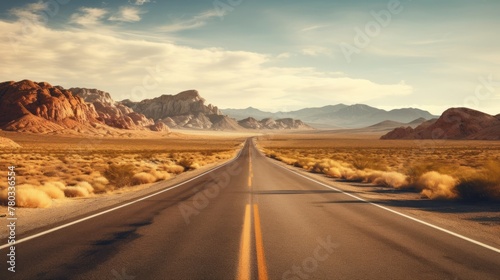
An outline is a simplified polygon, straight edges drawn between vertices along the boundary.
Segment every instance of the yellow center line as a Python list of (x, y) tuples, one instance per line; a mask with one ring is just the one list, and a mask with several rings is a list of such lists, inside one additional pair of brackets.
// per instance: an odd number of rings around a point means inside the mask
[(260, 221), (260, 217), (258, 208), (257, 204), (253, 204), (254, 212), (254, 224), (255, 232), (256, 246), (257, 256), (258, 272), (259, 280), (267, 280), (268, 278), (267, 266), (265, 256), (263, 243), (261, 226)]
[(237, 279), (240, 280), (246, 280), (251, 278), (250, 270), (251, 266), (250, 262), (251, 234), (251, 208), (249, 204), (247, 204), (246, 207), (242, 234), (240, 244), (240, 250), (238, 270), (238, 274)]
[(248, 187), (251, 187), (252, 185), (253, 176), (253, 172), (251, 156), (251, 150), (249, 150), (249, 172), (248, 183)]

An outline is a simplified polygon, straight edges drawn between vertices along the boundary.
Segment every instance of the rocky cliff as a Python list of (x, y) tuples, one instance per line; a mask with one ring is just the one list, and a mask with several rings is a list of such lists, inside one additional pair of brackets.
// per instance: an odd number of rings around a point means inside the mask
[(9, 130), (31, 132), (51, 132), (67, 128), (72, 129), (82, 129), (88, 127), (92, 127), (96, 124), (102, 124), (96, 111), (93, 105), (89, 105), (80, 97), (74, 95), (69, 91), (59, 87), (55, 87), (45, 82), (38, 83), (28, 80), (24, 80), (19, 82), (9, 81), (0, 84), (0, 127), (5, 130)]
[(195, 115), (199, 113), (206, 115), (223, 115), (218, 108), (210, 104), (206, 105), (204, 100), (196, 90), (189, 90), (173, 95), (163, 95), (152, 99), (148, 99), (138, 102), (134, 102), (127, 100), (122, 101), (121, 103), (131, 108), (135, 111), (143, 114), (150, 118), (157, 120), (175, 116), (186, 115)]
[(109, 126), (122, 129), (127, 129), (138, 130), (149, 129), (155, 131), (168, 131), (168, 126), (157, 124), (153, 119), (149, 118), (142, 114), (135, 112), (131, 108), (113, 100), (108, 92), (95, 89), (77, 88), (70, 88), (69, 90), (75, 95), (82, 97), (87, 102), (93, 104), (99, 116), (99, 119)]
[(109, 94), (103, 91), (74, 88), (67, 90), (59, 86), (53, 86), (45, 82), (35, 82), (27, 80), (17, 82), (11, 81), (0, 83), (0, 128), (4, 130), (37, 133), (50, 133), (54, 132), (61, 133), (107, 133), (110, 128), (131, 129), (150, 129), (156, 131), (165, 131), (169, 129), (164, 124), (157, 124), (143, 115), (135, 112), (127, 106), (114, 102)]
[(155, 121), (164, 123), (172, 128), (204, 129), (223, 130), (234, 130), (241, 129), (235, 121), (223, 115), (217, 107), (210, 104), (206, 105), (206, 101), (199, 94), (196, 90), (188, 90), (175, 95), (163, 95), (159, 97), (151, 99), (147, 99), (139, 102), (133, 102), (129, 100), (120, 101), (122, 104), (127, 106), (137, 112), (141, 113)]

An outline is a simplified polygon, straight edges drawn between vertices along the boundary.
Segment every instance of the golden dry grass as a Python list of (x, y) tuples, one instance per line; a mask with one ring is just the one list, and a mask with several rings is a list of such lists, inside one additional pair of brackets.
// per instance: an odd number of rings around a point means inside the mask
[(269, 135), (260, 137), (258, 142), (263, 151), (270, 157), (312, 172), (323, 173), (331, 177), (345, 179), (350, 181), (371, 182), (397, 188), (405, 188), (419, 191), (423, 197), (434, 199), (500, 200), (500, 174), (500, 156), (500, 141), (390, 140), (379, 140), (375, 137), (368, 135), (352, 137), (348, 135), (310, 134), (292, 135)]
[[(7, 166), (16, 166), (16, 178), (18, 190), (17, 198), (18, 206), (23, 207), (50, 207), (52, 199), (60, 199), (66, 197), (86, 197), (106, 193), (110, 193), (117, 189), (133, 185), (151, 183), (168, 179), (177, 174), (231, 158), (243, 140), (217, 137), (197, 136), (145, 139), (83, 138), (1, 132), (2, 136), (6, 136), (20, 144), (22, 149), (4, 149), (0, 157), (0, 170), (7, 170)], [(0, 180), (0, 203), (6, 204), (7, 196), (7, 180)]]

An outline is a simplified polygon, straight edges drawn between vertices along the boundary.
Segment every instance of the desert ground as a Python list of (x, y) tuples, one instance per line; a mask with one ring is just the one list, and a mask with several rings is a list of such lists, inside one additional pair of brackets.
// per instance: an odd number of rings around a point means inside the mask
[[(40, 208), (50, 208), (54, 201), (61, 199), (89, 197), (110, 194), (130, 187), (169, 179), (184, 172), (198, 169), (205, 166), (226, 161), (234, 156), (245, 137), (238, 134), (202, 135), (171, 133), (167, 135), (151, 133), (147, 135), (140, 134), (132, 134), (125, 137), (104, 137), (98, 138), (75, 136), (42, 135), (8, 132), (0, 132), (0, 136), (15, 141), (21, 148), (4, 149), (0, 159), (0, 170), (7, 170), (8, 166), (16, 166), (17, 200), (17, 207)], [(5, 202), (7, 194), (7, 180), (1, 180), (0, 185), (0, 199)]]
[(267, 135), (260, 137), (259, 142), (264, 152), (270, 157), (315, 173), (322, 173), (328, 176), (354, 182), (369, 182), (397, 189), (404, 189), (412, 191), (418, 191), (422, 197), (433, 199), (500, 200), (500, 141), (464, 141), (442, 140), (379, 140), (379, 133), (328, 133)]
[[(0, 156), (0, 168), (6, 171), (8, 166), (15, 165), (17, 174), (19, 216), (26, 222), (23, 232), (67, 219), (68, 215), (77, 216), (158, 190), (165, 185), (155, 183), (167, 180), (176, 183), (201, 173), (234, 157), (247, 137), (255, 136), (257, 145), (265, 155), (282, 162), (292, 169), (307, 173), (327, 182), (337, 181), (345, 183), (343, 187), (375, 202), (399, 208), (448, 227), (469, 228), (477, 236), (480, 231), (485, 240), (495, 240), (494, 235), (500, 232), (499, 183), (500, 141), (488, 141), (378, 140), (380, 133), (353, 131), (264, 134), (188, 131), (174, 131), (167, 134), (131, 134), (126, 136), (91, 138), (83, 137), (0, 132), (0, 136), (14, 140), (21, 148), (4, 149), (4, 153)], [(6, 179), (1, 184), (1, 200), (6, 201)], [(4, 214), (6, 207), (0, 206), (0, 215)]]

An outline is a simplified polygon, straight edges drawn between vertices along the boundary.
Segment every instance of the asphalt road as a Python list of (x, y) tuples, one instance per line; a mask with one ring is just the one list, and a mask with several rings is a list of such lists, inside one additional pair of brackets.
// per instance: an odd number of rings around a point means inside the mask
[(261, 155), (249, 139), (237, 159), (224, 166), (153, 196), (147, 197), (115, 210), (91, 218), (18, 244), (16, 248), (16, 273), (8, 272), (6, 263), (8, 248), (0, 249), (1, 270), (0, 279), (226, 279), (500, 279), (500, 254), (493, 249), (482, 246), (381, 208), (315, 182), (287, 170)]

